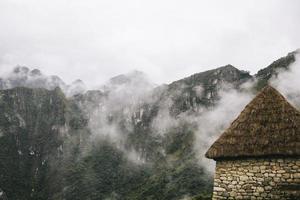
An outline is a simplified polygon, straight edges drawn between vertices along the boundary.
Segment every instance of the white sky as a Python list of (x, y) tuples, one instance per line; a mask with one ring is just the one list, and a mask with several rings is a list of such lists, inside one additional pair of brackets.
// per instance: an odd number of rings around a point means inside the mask
[(98, 85), (115, 75), (136, 69), (147, 73), (154, 82), (159, 83), (173, 81), (195, 73), (225, 65), (230, 63), (241, 69), (250, 70), (253, 74), (259, 69), (266, 66), (276, 59), (300, 47), (300, 0), (181, 0), (36, 0), (0, 0), (0, 72), (6, 71), (17, 65), (25, 65), (31, 68), (38, 68), (47, 74), (57, 74), (67, 82), (80, 78), (90, 86)]

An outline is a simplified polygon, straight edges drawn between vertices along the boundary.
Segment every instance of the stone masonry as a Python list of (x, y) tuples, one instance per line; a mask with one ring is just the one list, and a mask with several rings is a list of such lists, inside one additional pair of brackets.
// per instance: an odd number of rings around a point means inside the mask
[(291, 200), (300, 199), (299, 193), (300, 179), (300, 158), (286, 158), (282, 159), (278, 158), (274, 159), (257, 158), (257, 159), (227, 160), (223, 160), (217, 161), (214, 185), (213, 200), (226, 199), (244, 199), (255, 200), (270, 199)]

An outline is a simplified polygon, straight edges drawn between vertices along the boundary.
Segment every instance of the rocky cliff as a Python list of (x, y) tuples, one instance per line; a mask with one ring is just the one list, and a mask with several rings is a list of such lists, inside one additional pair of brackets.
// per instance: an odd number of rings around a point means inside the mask
[(85, 92), (84, 85), (81, 81), (75, 81), (73, 86), (67, 85), (60, 79), (43, 75), (39, 70), (30, 70), (25, 67), (18, 67), (9, 76), (0, 78), (0, 138), (0, 199), (62, 199), (132, 199), (209, 199), (212, 188), (212, 176), (199, 158), (195, 146), (199, 125), (190, 119), (197, 119), (218, 106), (221, 98), (221, 91), (226, 91), (230, 88), (236, 91), (245, 90), (244, 83), (251, 83), (247, 89), (254, 93), (265, 85), (272, 77), (276, 77), (281, 70), (288, 70), (290, 64), (295, 61), (295, 51), (266, 67), (253, 76), (246, 72), (229, 65), (193, 75), (167, 85), (155, 86), (140, 71), (112, 78), (106, 85), (97, 90)]

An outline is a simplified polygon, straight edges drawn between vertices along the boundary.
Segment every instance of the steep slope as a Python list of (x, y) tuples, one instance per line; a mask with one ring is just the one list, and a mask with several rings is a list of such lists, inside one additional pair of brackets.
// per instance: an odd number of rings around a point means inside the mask
[(290, 53), (288, 53), (288, 55), (279, 59), (275, 61), (265, 68), (259, 70), (255, 76), (256, 80), (257, 78), (257, 83), (256, 87), (258, 91), (259, 90), (266, 86), (269, 80), (273, 77), (277, 77), (281, 70), (282, 71), (289, 70), (289, 66), (293, 63), (294, 63), (296, 59), (295, 55), (299, 53), (299, 50), (297, 50)]
[[(205, 170), (198, 165), (193, 148), (196, 128), (194, 124), (187, 121), (184, 118), (189, 115), (201, 114), (201, 109), (212, 107), (219, 101), (219, 91), (227, 87), (239, 89), (242, 84), (255, 78), (259, 79), (258, 83), (263, 80), (267, 80), (281, 68), (287, 68), (291, 61), (289, 56), (281, 60), (279, 64), (271, 64), (267, 69), (263, 70), (253, 77), (247, 72), (241, 71), (230, 65), (196, 74), (186, 78), (167, 85), (160, 86), (151, 91), (137, 104), (132, 105), (130, 102), (116, 112), (109, 112), (109, 114), (101, 117), (107, 118), (110, 123), (118, 127), (125, 139), (125, 147), (128, 151), (133, 149), (148, 163), (152, 164), (150, 176), (137, 188), (130, 195), (130, 199), (139, 199), (144, 198), (179, 199), (188, 194), (191, 196), (198, 196), (201, 200), (201, 194), (205, 195), (205, 190), (209, 193), (211, 185), (210, 178)], [(114, 85), (125, 85), (131, 82), (123, 75), (114, 78)], [(156, 127), (156, 121), (161, 122), (165, 117), (172, 122), (166, 127)], [(105, 105), (105, 101), (110, 98), (110, 90), (106, 93), (101, 95), (100, 104)], [(185, 187), (175, 180), (185, 179)], [(128, 108), (134, 108), (128, 113), (122, 112)], [(97, 108), (97, 98), (93, 98), (94, 104)], [(85, 101), (84, 105), (90, 105), (88, 101)], [(133, 89), (128, 87), (123, 87), (128, 90)], [(272, 74), (267, 77), (267, 73)], [(158, 193), (153, 191), (161, 191)]]
[(64, 189), (68, 186), (66, 181), (67, 167), (71, 159), (78, 159), (78, 157), (69, 153), (76, 148), (83, 149), (90, 134), (86, 127), (87, 121), (77, 105), (66, 99), (62, 91), (58, 88), (51, 91), (44, 89), (39, 89), (21, 88), (17, 88), (5, 90), (0, 90), (0, 161), (0, 187), (5, 193), (8, 199), (18, 199), (23, 200), (34, 199), (38, 200), (49, 199), (62, 199), (65, 194)]
[(189, 77), (176, 81), (172, 83), (168, 86), (167, 95), (171, 96), (174, 103), (172, 107), (172, 111), (176, 114), (186, 111), (190, 109), (197, 108), (197, 105), (207, 106), (211, 106), (219, 99), (218, 92), (223, 87), (229, 86), (237, 88), (243, 83), (253, 78), (248, 72), (239, 70), (231, 65), (227, 65), (222, 67), (204, 72), (195, 74)]
[(1, 160), (0, 165), (0, 185), (7, 195), (8, 199), (46, 199), (41, 196), (46, 194), (50, 197), (53, 192), (60, 190), (52, 183), (60, 179), (55, 171), (56, 164), (53, 164), (54, 160), (59, 159), (62, 152), (62, 131), (66, 122), (64, 114), (66, 108), (64, 96), (60, 90), (48, 91), (44, 89), (38, 89), (17, 88), (9, 90), (4, 90), (0, 91), (0, 130), (1, 134), (0, 141), (0, 156)]
[[(218, 100), (218, 91), (226, 84), (230, 85), (237, 88), (243, 83), (252, 78), (247, 72), (241, 71), (232, 66), (228, 65), (220, 68), (197, 74), (187, 78), (177, 81), (169, 85), (160, 86), (146, 93), (138, 91), (136, 79), (132, 79), (125, 75), (121, 75), (114, 78), (104, 92), (96, 91), (92, 91), (82, 94), (74, 96), (73, 99), (82, 109), (87, 111), (91, 126), (96, 121), (98, 126), (95, 134), (108, 139), (110, 134), (105, 134), (105, 132), (109, 132), (111, 127), (119, 134), (111, 140), (118, 144), (120, 150), (125, 153), (125, 157), (132, 152), (136, 152), (136, 158), (142, 170), (146, 170), (146, 176), (139, 179), (139, 184), (125, 194), (128, 199), (180, 199), (187, 195), (190, 196), (199, 196), (199, 198), (210, 198), (205, 196), (211, 192), (211, 175), (201, 166), (199, 166), (193, 147), (195, 139), (195, 134), (197, 127), (180, 116), (182, 113), (193, 114), (199, 112), (199, 107), (206, 107), (213, 106)], [(173, 120), (177, 120), (179, 122), (164, 128), (160, 134), (156, 131), (161, 128), (155, 124), (162, 112)], [(115, 196), (120, 195), (120, 191), (117, 187), (115, 190)], [(141, 80), (149, 86), (148, 82)], [(92, 126), (92, 132), (96, 127)], [(100, 128), (105, 126), (105, 130)], [(201, 94), (198, 93), (201, 88)]]
[(60, 89), (51, 90), (43, 82), (34, 82), (34, 86), (47, 88), (39, 90), (28, 83), (28, 76), (40, 77), (42, 73), (37, 70), (31, 70), (24, 68), (15, 69), (18, 79), (0, 79), (0, 87), (5, 89), (22, 85), (35, 89), (19, 88), (0, 90), (0, 192), (4, 192), (0, 198), (19, 199), (79, 200), (84, 199), (94, 200), (99, 199), (129, 200), (152, 199), (176, 200), (185, 199), (210, 199), (212, 184), (212, 179), (211, 175), (204, 166), (200, 165), (194, 148), (198, 126), (197, 122), (189, 119), (205, 115), (207, 110), (213, 110), (219, 103), (222, 91), (232, 88), (239, 90), (245, 82), (251, 81), (257, 89), (266, 84), (271, 77), (288, 68), (289, 64), (295, 60), (292, 53), (260, 71), (254, 76), (229, 65), (190, 76), (167, 85), (155, 86), (140, 71), (114, 77), (100, 90), (96, 90), (84, 92), (82, 81), (76, 81), (72, 87), (67, 86), (73, 93), (66, 98)]

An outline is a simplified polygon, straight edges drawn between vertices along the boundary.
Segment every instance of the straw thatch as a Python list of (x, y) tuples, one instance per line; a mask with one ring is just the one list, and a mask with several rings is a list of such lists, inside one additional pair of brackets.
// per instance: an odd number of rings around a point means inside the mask
[(300, 156), (300, 112), (287, 102), (285, 98), (276, 90), (270, 86), (266, 86), (246, 107), (235, 121), (233, 121), (231, 125), (209, 149), (206, 154), (207, 158), (217, 159), (243, 157), (261, 157), (284, 156)]

